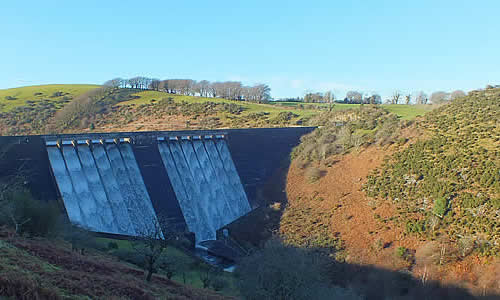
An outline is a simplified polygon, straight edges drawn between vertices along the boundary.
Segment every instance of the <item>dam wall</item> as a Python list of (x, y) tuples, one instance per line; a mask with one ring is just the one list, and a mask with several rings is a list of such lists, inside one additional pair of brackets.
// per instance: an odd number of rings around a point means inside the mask
[(38, 199), (48, 201), (60, 198), (71, 222), (92, 231), (132, 236), (144, 234), (150, 230), (158, 216), (168, 219), (169, 226), (176, 230), (186, 230), (194, 233), (197, 242), (216, 239), (216, 231), (233, 222), (259, 206), (259, 189), (269, 182), (275, 172), (285, 164), (292, 150), (300, 141), (301, 136), (310, 132), (315, 128), (294, 128), (244, 129), (181, 131), (96, 133), (32, 136), (0, 137), (1, 164), (0, 177), (22, 174), (26, 185)]

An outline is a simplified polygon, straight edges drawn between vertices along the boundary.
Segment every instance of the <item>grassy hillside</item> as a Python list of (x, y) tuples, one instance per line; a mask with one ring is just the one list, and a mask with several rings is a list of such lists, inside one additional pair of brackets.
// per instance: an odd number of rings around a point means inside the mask
[[(384, 104), (380, 106), (392, 113), (396, 115), (400, 118), (404, 120), (409, 120), (414, 119), (418, 116), (422, 116), (436, 107), (429, 105), (409, 105), (399, 104), (395, 105), (391, 104)], [(328, 108), (329, 104), (325, 103), (313, 103), (291, 102), (272, 102), (270, 103), (276, 106), (295, 108), (324, 109)], [(335, 111), (344, 110), (358, 108), (362, 105), (358, 104), (353, 104), (335, 103), (334, 108)]]
[(0, 134), (5, 135), (28, 134), (37, 134), (44, 133), (48, 122), (54, 117), (55, 113), (78, 96), (95, 89), (100, 86), (94, 85), (43, 85), (41, 86), (32, 86), (0, 90)]
[[(98, 92), (98, 85), (46, 85), (0, 90), (0, 134), (5, 135), (40, 134), (62, 132), (76, 132), (97, 131), (101, 132), (120, 131), (204, 129), (225, 128), (273, 127), (315, 125), (310, 120), (319, 113), (329, 110), (326, 104), (269, 103), (263, 104), (214, 98), (207, 98), (181, 95), (149, 90), (127, 89), (117, 89)], [(432, 106), (387, 105), (383, 107), (403, 119), (412, 119), (432, 109)], [(360, 105), (336, 104), (333, 112), (350, 111), (359, 109)]]
[(50, 85), (30, 86), (7, 89), (0, 89), (0, 112), (7, 112), (17, 107), (28, 105), (28, 101), (35, 102), (39, 102), (45, 100), (55, 103), (57, 108), (60, 108), (61, 104), (72, 99), (77, 96), (100, 86), (96, 85), (76, 84), (54, 84)]
[(425, 137), (393, 155), (385, 164), (370, 177), (365, 188), (368, 195), (394, 202), (398, 207), (398, 217), (408, 233), (418, 234), (429, 239), (446, 236), (458, 244), (462, 255), (477, 251), (484, 255), (498, 255), (500, 251), (500, 161), (499, 157), (500, 143), (500, 131), (498, 120), (500, 120), (500, 89), (471, 92), (468, 96), (454, 101), (426, 115), (426, 119), (417, 125), (425, 131)]

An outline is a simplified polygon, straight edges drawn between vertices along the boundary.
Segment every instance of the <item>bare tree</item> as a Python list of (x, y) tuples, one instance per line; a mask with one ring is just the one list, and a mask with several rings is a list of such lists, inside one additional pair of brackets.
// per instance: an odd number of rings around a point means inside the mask
[(344, 102), (349, 103), (357, 104), (361, 104), (363, 99), (363, 95), (361, 92), (355, 91), (348, 91), (346, 94), (346, 98), (345, 98)]
[(405, 97), (405, 104), (408, 105), (410, 104), (411, 100), (411, 94), (407, 94)]
[(325, 101), (329, 104), (329, 111), (331, 112), (333, 110), (335, 101), (335, 96), (333, 92), (334, 91), (327, 91), (324, 96)]
[(150, 89), (157, 91), (159, 91), (160, 87), (160, 85), (161, 81), (158, 79), (152, 79), (150, 85)]
[(271, 99), (270, 92), (271, 91), (270, 87), (266, 84), (258, 84), (253, 87), (256, 89), (256, 97), (255, 101), (260, 103), (268, 101)]
[(115, 78), (105, 82), (104, 85), (113, 88), (120, 88), (121, 84), (122, 86), (123, 79), (119, 78)]
[(391, 103), (392, 104), (398, 104), (401, 97), (401, 92), (397, 90), (395, 91), (394, 92), (392, 96)]
[(449, 100), (449, 94), (443, 91), (439, 91), (432, 93), (430, 97), (430, 100), (432, 104), (439, 104), (445, 102)]
[(311, 103), (317, 103), (324, 102), (324, 96), (322, 93), (318, 92), (309, 92), (304, 95), (304, 102)]
[(150, 87), (152, 80), (151, 78), (145, 77), (139, 77), (140, 85), (140, 89), (148, 89)]
[(129, 88), (138, 89), (140, 86), (140, 79), (141, 81), (140, 77), (135, 77), (128, 79), (128, 85), (131, 87)]
[(197, 90), (200, 96), (203, 97), (207, 97), (208, 95), (209, 88), (210, 84), (210, 82), (206, 80), (201, 80), (203, 81), (198, 82), (197, 86)]
[(381, 97), (378, 93), (372, 92), (370, 96), (364, 98), (364, 99), (363, 103), (368, 104), (380, 104), (382, 102)]
[(428, 96), (423, 91), (417, 92), (415, 99), (416, 104), (427, 104), (428, 100)]
[(225, 99), (238, 100), (243, 100), (257, 102), (262, 102), (267, 101), (271, 98), (269, 85), (263, 84), (259, 84), (252, 86), (245, 86), (239, 81), (211, 82), (204, 80), (199, 82), (189, 79), (169, 79), (165, 80), (153, 79), (146, 77), (137, 76), (129, 79), (121, 79), (111, 82), (106, 83), (111, 86), (127, 88), (128, 87), (135, 89), (150, 89), (158, 91), (164, 91), (168, 93), (187, 95), (193, 96), (198, 95), (202, 97), (220, 97)]
[(461, 90), (457, 90), (453, 91), (450, 95), (450, 100), (452, 100), (462, 97), (466, 96), (465, 92), (464, 92)]
[(152, 218), (149, 222), (149, 226), (147, 226), (141, 230), (138, 230), (138, 235), (133, 244), (133, 248), (139, 255), (144, 256), (144, 269), (147, 273), (146, 277), (146, 281), (151, 281), (152, 276), (156, 269), (156, 265), (164, 250), (168, 247), (172, 240), (178, 236), (172, 231), (167, 230), (173, 226), (168, 226), (168, 221), (164, 218), (159, 216), (158, 218)]

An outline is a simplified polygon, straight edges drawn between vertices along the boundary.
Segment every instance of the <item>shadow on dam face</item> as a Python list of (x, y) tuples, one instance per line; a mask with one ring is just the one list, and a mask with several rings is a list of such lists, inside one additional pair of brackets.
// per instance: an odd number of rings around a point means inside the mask
[(291, 128), (236, 129), (201, 131), (136, 132), (101, 133), (0, 137), (1, 164), (0, 177), (15, 175), (21, 168), (26, 175), (25, 183), (36, 197), (43, 200), (61, 199), (69, 219), (73, 223), (94, 232), (134, 236), (146, 231), (153, 225), (152, 221), (161, 216), (169, 220), (169, 225), (175, 230), (193, 232), (197, 243), (216, 239), (216, 231), (240, 218), (259, 206), (258, 192), (283, 165), (283, 161), (288, 161), (292, 149), (299, 144), (301, 136), (312, 131), (312, 127)]

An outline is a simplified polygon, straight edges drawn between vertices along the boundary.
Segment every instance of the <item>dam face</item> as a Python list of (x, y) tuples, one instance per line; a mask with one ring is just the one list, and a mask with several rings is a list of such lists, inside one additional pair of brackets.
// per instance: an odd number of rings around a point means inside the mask
[(0, 150), (5, 148), (3, 158), (5, 167), (0, 172), (0, 176), (14, 174), (22, 169), (28, 179), (25, 183), (36, 197), (45, 200), (61, 199), (70, 221), (74, 224), (95, 232), (135, 236), (141, 235), (150, 231), (158, 217), (166, 218), (173, 230), (186, 230), (195, 234), (196, 243), (216, 239), (216, 232), (246, 214), (259, 205), (257, 197), (259, 189), (270, 180), (272, 175), (287, 160), (293, 147), (299, 143), (301, 136), (313, 130), (313, 128), (278, 128), (274, 129), (244, 129), (200, 131), (149, 132), (58, 135), (11, 137), (0, 137)]

